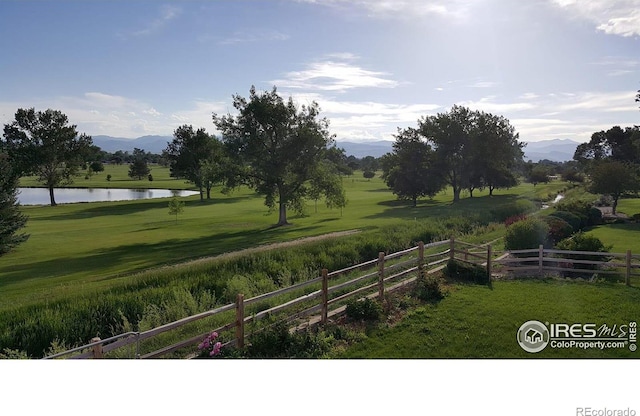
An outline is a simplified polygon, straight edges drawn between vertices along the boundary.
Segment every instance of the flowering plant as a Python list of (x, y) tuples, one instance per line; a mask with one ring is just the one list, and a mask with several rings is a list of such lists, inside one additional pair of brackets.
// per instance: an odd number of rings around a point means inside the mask
[(218, 333), (214, 331), (210, 334), (198, 345), (198, 349), (200, 350), (203, 355), (208, 353), (208, 355), (212, 357), (220, 354), (222, 346), (222, 342), (214, 342), (218, 337)]

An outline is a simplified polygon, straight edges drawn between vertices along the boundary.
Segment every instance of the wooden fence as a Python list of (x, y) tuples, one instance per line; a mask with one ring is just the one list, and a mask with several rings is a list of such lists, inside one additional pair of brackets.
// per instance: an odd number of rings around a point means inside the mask
[[(486, 268), (489, 277), (507, 273), (545, 274), (551, 272), (588, 272), (574, 267), (578, 264), (598, 268), (597, 273), (618, 273), (607, 269), (623, 267), (626, 271), (626, 284), (630, 285), (630, 275), (640, 276), (632, 271), (640, 267), (634, 260), (640, 259), (639, 255), (608, 253), (574, 252), (544, 249), (522, 250), (494, 254), (491, 244), (475, 245), (451, 239), (425, 244), (421, 243), (409, 249), (389, 254), (380, 251), (378, 258), (332, 272), (323, 269), (318, 277), (284, 288), (247, 299), (242, 294), (238, 294), (235, 302), (145, 331), (129, 332), (105, 339), (93, 338), (90, 343), (61, 353), (45, 357), (47, 359), (66, 357), (79, 359), (86, 358), (102, 358), (124, 347), (135, 347), (135, 358), (157, 358), (188, 348), (192, 351), (209, 334), (214, 331), (220, 334), (225, 346), (234, 345), (239, 348), (243, 347), (248, 336), (260, 328), (247, 328), (264, 318), (274, 317), (287, 322), (291, 328), (300, 329), (317, 324), (324, 324), (331, 318), (345, 312), (347, 302), (356, 299), (373, 298), (384, 299), (385, 294), (414, 282), (420, 274), (431, 274), (443, 269), (450, 259)], [(216, 316), (224, 323), (175, 343), (145, 353), (141, 351), (144, 341), (154, 339), (168, 332), (186, 328), (190, 324), (201, 322)], [(625, 257), (625, 263), (562, 258), (566, 256), (587, 255), (598, 255), (614, 258)], [(532, 253), (536, 256), (521, 257)]]

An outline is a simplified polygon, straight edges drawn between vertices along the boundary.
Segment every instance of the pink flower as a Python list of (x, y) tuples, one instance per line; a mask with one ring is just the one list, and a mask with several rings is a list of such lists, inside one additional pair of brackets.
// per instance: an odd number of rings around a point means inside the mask
[(214, 333), (213, 331), (210, 336), (213, 340), (214, 339), (218, 337), (218, 333), (214, 331)]
[(202, 344), (201, 342), (198, 346), (198, 350), (199, 348), (200, 350), (205, 348), (205, 345), (203, 341)]

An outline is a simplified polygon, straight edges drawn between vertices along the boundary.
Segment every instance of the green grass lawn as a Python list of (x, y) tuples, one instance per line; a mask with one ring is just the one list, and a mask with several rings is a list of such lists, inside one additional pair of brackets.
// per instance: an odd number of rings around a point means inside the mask
[(496, 281), (491, 287), (471, 285), (455, 285), (450, 294), (437, 304), (428, 304), (411, 311), (397, 326), (369, 331), (365, 339), (336, 354), (336, 358), (607, 358), (638, 357), (638, 353), (627, 348), (603, 350), (555, 349), (548, 346), (540, 353), (528, 353), (521, 349), (516, 340), (517, 329), (526, 321), (535, 320), (545, 323), (594, 323), (598, 326), (626, 325), (639, 319), (640, 288), (617, 285), (595, 284), (554, 280)]
[[(71, 293), (102, 290), (122, 280), (121, 276), (149, 268), (269, 243), (351, 229), (372, 229), (393, 224), (459, 216), (473, 217), (522, 198), (543, 199), (552, 197), (567, 184), (556, 181), (549, 184), (522, 184), (510, 190), (497, 190), (492, 198), (487, 191), (476, 191), (473, 198), (465, 197), (455, 205), (451, 203), (452, 191), (443, 192), (431, 200), (421, 200), (416, 208), (405, 201), (398, 201), (378, 176), (368, 181), (358, 172), (343, 180), (349, 203), (343, 210), (327, 208), (322, 201), (309, 201), (304, 216), (289, 212), (291, 226), (274, 228), (273, 224), (277, 222), (277, 212), (269, 212), (262, 198), (246, 188), (237, 190), (229, 195), (223, 195), (218, 187), (212, 191), (212, 200), (200, 201), (198, 196), (183, 198), (185, 209), (176, 222), (174, 217), (169, 215), (168, 199), (160, 199), (114, 202), (67, 204), (55, 206), (22, 207), (29, 218), (25, 232), (31, 235), (28, 241), (0, 259), (0, 310), (59, 298)], [(127, 165), (105, 165), (106, 171), (93, 176), (90, 180), (77, 179), (77, 183), (128, 188), (155, 185), (175, 189), (191, 187), (184, 181), (170, 178), (168, 168), (154, 167), (152, 173), (157, 178), (153, 182), (133, 180), (127, 177)], [(497, 229), (483, 237), (483, 241), (489, 241), (501, 236), (501, 230)], [(23, 178), (22, 185), (34, 184), (31, 178)], [(112, 182), (104, 179), (109, 172), (113, 175)]]

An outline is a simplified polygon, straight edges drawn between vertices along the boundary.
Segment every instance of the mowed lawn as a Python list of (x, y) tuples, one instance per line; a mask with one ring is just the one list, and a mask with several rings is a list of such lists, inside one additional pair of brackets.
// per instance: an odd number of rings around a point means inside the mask
[[(263, 244), (351, 229), (369, 229), (394, 223), (457, 216), (477, 216), (503, 204), (510, 203), (524, 196), (544, 199), (566, 185), (559, 182), (534, 187), (528, 183), (509, 190), (497, 190), (492, 198), (485, 192), (476, 191), (473, 198), (465, 198), (456, 204), (451, 204), (452, 192), (443, 192), (431, 200), (422, 200), (416, 208), (404, 201), (398, 201), (378, 176), (370, 180), (363, 179), (361, 171), (343, 179), (349, 204), (343, 209), (328, 209), (322, 201), (309, 201), (304, 216), (289, 212), (291, 226), (274, 228), (273, 224), (277, 222), (277, 212), (269, 212), (262, 197), (245, 188), (223, 196), (219, 187), (212, 190), (212, 200), (200, 201), (198, 196), (183, 198), (186, 210), (176, 218), (169, 215), (168, 199), (143, 200), (120, 202), (65, 204), (57, 206), (22, 207), (29, 218), (25, 232), (31, 235), (28, 241), (0, 259), (0, 309), (49, 300), (71, 293), (100, 291), (132, 272), (201, 257), (214, 255)], [(93, 176), (91, 180), (77, 179), (75, 186), (89, 182), (100, 185), (116, 185), (125, 188), (152, 184), (175, 189), (191, 187), (183, 181), (170, 178), (168, 169), (156, 167), (152, 171), (159, 179), (152, 182), (126, 179), (126, 166), (107, 166), (107, 171)], [(104, 179), (110, 171), (113, 177), (110, 183)], [(23, 180), (27, 185), (31, 179)]]
[[(618, 253), (624, 253), (628, 250), (632, 250), (632, 254), (640, 254), (640, 223), (628, 223), (624, 224), (610, 224), (598, 226), (589, 231), (589, 234), (594, 235), (606, 244), (612, 246), (611, 251)], [(631, 199), (620, 199), (617, 212), (627, 214), (630, 218), (633, 214), (640, 213), (640, 198), (635, 198)]]
[(537, 320), (544, 323), (593, 323), (598, 328), (605, 323), (610, 328), (628, 324), (639, 319), (640, 291), (638, 287), (552, 280), (495, 281), (491, 287), (472, 285), (456, 285), (451, 288), (451, 293), (437, 304), (429, 304), (413, 310), (395, 327), (370, 331), (365, 339), (337, 354), (335, 358), (611, 358), (638, 357), (638, 353), (630, 350), (627, 345), (619, 349), (585, 349), (575, 348), (565, 349), (553, 348), (549, 345), (540, 353), (529, 353), (521, 349), (516, 339), (517, 331), (522, 324), (530, 320)]

